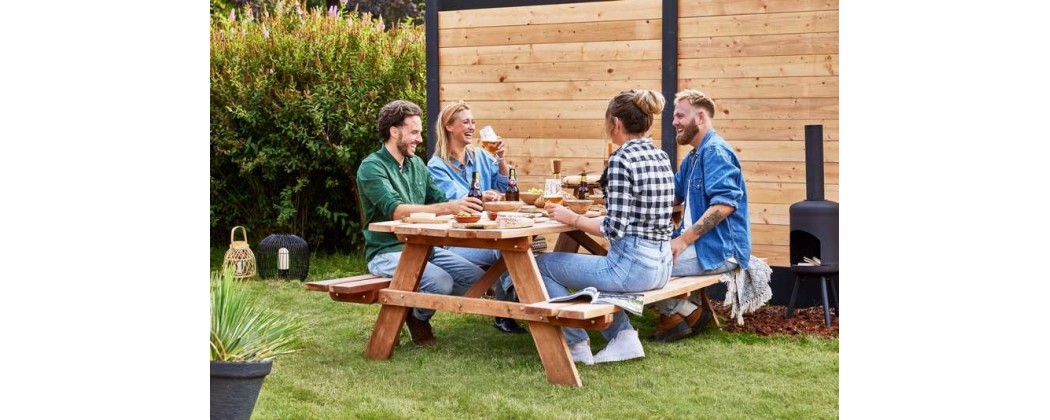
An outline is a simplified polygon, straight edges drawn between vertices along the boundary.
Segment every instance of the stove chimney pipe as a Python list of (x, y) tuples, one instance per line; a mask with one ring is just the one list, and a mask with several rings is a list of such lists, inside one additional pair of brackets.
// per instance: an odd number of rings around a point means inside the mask
[(805, 125), (805, 147), (807, 200), (814, 201), (824, 201), (824, 182), (823, 141), (823, 125)]

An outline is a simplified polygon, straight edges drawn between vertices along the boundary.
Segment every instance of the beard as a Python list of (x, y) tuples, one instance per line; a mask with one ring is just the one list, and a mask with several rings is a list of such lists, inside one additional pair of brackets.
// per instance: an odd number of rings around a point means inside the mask
[(402, 156), (406, 157), (411, 157), (415, 156), (415, 147), (410, 140), (406, 140), (399, 132), (396, 141), (396, 145), (398, 150)]
[(681, 133), (676, 133), (676, 143), (679, 145), (686, 145), (690, 144), (694, 137), (699, 133), (699, 129), (694, 120), (689, 122), (691, 123), (683, 126)]

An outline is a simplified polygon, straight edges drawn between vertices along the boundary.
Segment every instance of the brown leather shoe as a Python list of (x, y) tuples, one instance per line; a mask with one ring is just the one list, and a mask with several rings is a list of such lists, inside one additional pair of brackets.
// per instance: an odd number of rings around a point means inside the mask
[(431, 326), (428, 321), (419, 320), (410, 312), (406, 318), (406, 324), (408, 328), (410, 336), (414, 344), (422, 346), (427, 346), (436, 344), (436, 340), (433, 334)]
[(672, 341), (689, 336), (691, 332), (689, 325), (685, 317), (675, 312), (674, 314), (667, 316), (661, 314), (659, 323), (654, 333), (650, 338), (652, 341), (665, 342)]
[(690, 335), (694, 335), (703, 332), (712, 321), (714, 314), (709, 310), (701, 306), (692, 312), (686, 319), (687, 322), (691, 331)]

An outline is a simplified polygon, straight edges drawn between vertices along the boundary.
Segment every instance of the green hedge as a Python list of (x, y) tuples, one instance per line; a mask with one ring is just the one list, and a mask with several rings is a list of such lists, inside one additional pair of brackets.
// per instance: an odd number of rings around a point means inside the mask
[(361, 250), (363, 240), (356, 196), (356, 168), (362, 159), (380, 146), (374, 123), (380, 106), (394, 99), (406, 99), (425, 106), (425, 47), (423, 27), (410, 25), (385, 28), (381, 20), (305, 9), (301, 4), (279, 2), (276, 8), (260, 17), (238, 13), (235, 19), (216, 17), (211, 22), (210, 116), (211, 190), (211, 236), (213, 244), (228, 244), (231, 226), (246, 225), (252, 244), (273, 232), (296, 233), (308, 241), (313, 249)]

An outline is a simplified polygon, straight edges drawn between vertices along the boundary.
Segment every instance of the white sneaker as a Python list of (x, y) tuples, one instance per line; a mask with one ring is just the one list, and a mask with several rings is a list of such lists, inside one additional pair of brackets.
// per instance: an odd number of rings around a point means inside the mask
[(644, 357), (644, 350), (639, 339), (637, 330), (623, 330), (612, 340), (608, 343), (607, 347), (594, 356), (594, 363), (615, 362)]
[(594, 365), (594, 359), (590, 348), (589, 341), (583, 341), (575, 344), (570, 347), (571, 354), (574, 362), (581, 362), (587, 365)]

